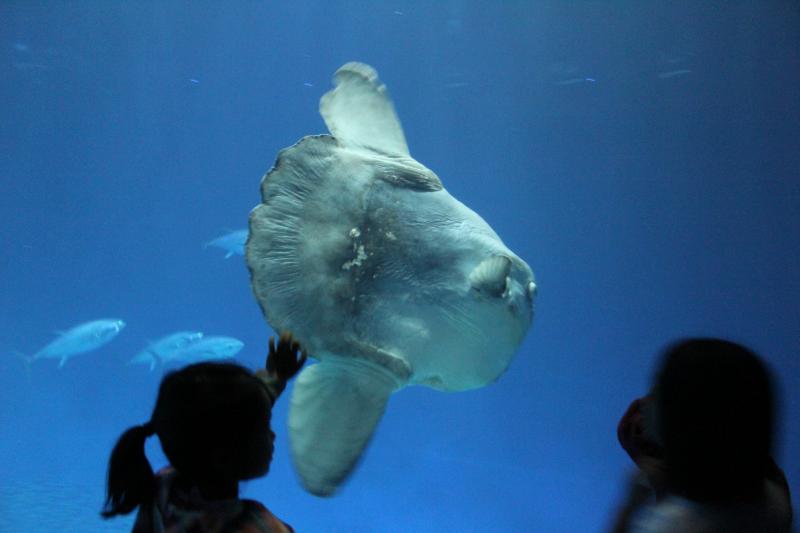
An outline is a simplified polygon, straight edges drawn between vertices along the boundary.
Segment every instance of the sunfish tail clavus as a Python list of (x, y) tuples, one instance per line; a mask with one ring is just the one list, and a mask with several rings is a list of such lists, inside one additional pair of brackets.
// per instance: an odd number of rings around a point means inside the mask
[(319, 110), (331, 134), (305, 137), (295, 145), (281, 151), (274, 166), (262, 180), (262, 203), (251, 212), (246, 257), (254, 293), (270, 325), (277, 331), (291, 331), (320, 363), (307, 366), (296, 379), (291, 399), (288, 424), (293, 462), (304, 488), (316, 495), (331, 495), (353, 470), (383, 413), (390, 395), (407, 385), (420, 384), (447, 392), (481, 387), (496, 380), (507, 367), (530, 325), (536, 288), (531, 268), (508, 248), (482, 218), (450, 195), (436, 174), (410, 156), (404, 134), (388, 93), (371, 66), (350, 62), (336, 71), (334, 88), (322, 97)]

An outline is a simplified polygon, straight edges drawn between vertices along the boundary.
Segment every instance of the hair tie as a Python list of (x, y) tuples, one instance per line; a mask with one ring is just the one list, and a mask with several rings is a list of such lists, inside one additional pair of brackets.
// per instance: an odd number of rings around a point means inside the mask
[(155, 429), (153, 424), (151, 420), (146, 423), (140, 426), (141, 428), (145, 433), (147, 437), (151, 436), (155, 434)]

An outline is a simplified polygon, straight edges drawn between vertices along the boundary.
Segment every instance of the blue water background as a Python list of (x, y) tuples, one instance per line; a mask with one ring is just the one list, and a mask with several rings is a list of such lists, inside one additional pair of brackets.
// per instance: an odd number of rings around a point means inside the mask
[[(126, 531), (131, 519), (99, 521), (107, 454), (124, 428), (148, 420), (160, 375), (124, 363), (151, 339), (181, 328), (235, 336), (247, 345), (237, 359), (252, 368), (262, 363), (269, 331), (252, 296), (243, 260), (201, 245), (215, 236), (245, 226), (249, 210), (259, 202), (259, 180), (280, 150), (307, 134), (326, 131), (316, 108), (336, 68), (353, 59), (375, 65), (396, 103), (413, 156), (438, 173), (448, 191), (483, 216), (511, 248), (534, 268), (540, 290), (532, 329), (507, 373), (498, 382), (480, 390), (449, 395), (416, 386), (395, 394), (359, 469), (337, 497), (322, 500), (302, 492), (291, 470), (286, 437), (286, 397), (275, 408), (277, 448), (270, 476), (243, 485), (243, 495), (258, 499), (302, 532), (493, 531), (599, 531), (606, 528), (632, 466), (616, 442), (615, 423), (630, 401), (646, 392), (659, 348), (678, 335), (719, 335), (742, 341), (765, 355), (779, 380), (784, 405), (777, 455), (800, 499), (800, 19), (797, 2), (326, 2), (37, 2), (4, 0), (0, 10), (0, 531)], [(35, 362), (28, 375), (14, 351), (33, 353), (53, 338), (53, 331), (105, 317), (123, 318), (129, 325), (109, 346), (71, 360), (60, 370), (52, 360)], [(153, 441), (147, 449), (154, 467), (164, 463)]]

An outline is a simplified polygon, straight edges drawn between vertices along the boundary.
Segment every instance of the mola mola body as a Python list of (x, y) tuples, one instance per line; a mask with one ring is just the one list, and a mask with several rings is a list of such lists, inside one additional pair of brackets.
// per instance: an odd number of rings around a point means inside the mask
[(536, 286), (531, 268), (508, 248), (482, 218), (449, 194), (436, 174), (410, 156), (400, 123), (386, 89), (370, 66), (350, 62), (336, 71), (336, 87), (321, 98), (320, 111), (332, 135), (308, 136), (280, 153), (274, 167), (262, 180), (262, 203), (252, 211), (246, 254), (253, 290), (269, 324), (277, 331), (291, 331), (320, 362), (303, 369), (295, 384), (290, 405), (289, 424), (293, 463), (305, 488), (316, 495), (331, 495), (354, 468), (383, 413), (390, 394), (407, 385), (418, 384), (446, 391), (474, 389), (495, 381), (508, 366), (531, 323)]

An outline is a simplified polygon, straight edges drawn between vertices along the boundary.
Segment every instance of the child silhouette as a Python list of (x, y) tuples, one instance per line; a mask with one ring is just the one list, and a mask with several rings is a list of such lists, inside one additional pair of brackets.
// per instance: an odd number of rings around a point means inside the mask
[[(267, 473), (272, 458), (274, 434), (270, 428), (271, 408), (289, 380), (301, 369), (307, 357), (304, 350), (298, 358), (300, 346), (289, 333), (281, 335), (277, 347), (270, 337), (266, 368), (255, 372), (233, 363), (209, 362), (194, 364), (169, 374), (162, 381), (150, 422), (130, 428), (124, 432), (114, 447), (109, 461), (106, 500), (102, 513), (104, 518), (127, 514), (138, 508), (137, 518), (133, 528), (134, 533), (167, 532), (292, 532), (292, 528), (277, 518), (259, 502), (238, 498), (239, 481), (261, 477)], [(145, 453), (145, 440), (152, 435), (157, 435), (170, 465), (154, 474)]]

